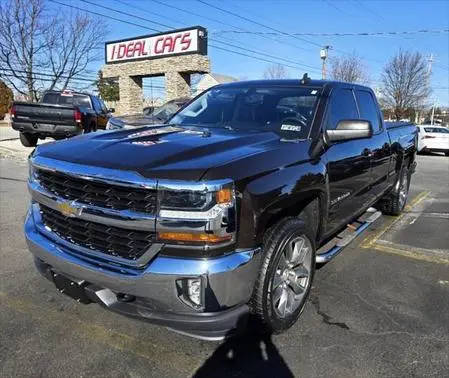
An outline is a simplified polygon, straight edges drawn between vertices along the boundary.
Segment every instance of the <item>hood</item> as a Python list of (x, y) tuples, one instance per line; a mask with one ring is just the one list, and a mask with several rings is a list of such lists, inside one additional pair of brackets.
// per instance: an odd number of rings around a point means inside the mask
[(134, 130), (124, 130), (92, 133), (57, 142), (44, 144), (37, 148), (35, 154), (49, 158), (87, 165), (118, 169), (135, 171), (147, 177), (187, 180), (199, 180), (207, 170), (240, 160), (245, 157), (269, 151), (275, 152), (286, 145), (277, 134), (270, 132), (247, 132), (219, 129), (187, 128), (174, 125), (165, 125), (154, 127), (144, 127)]

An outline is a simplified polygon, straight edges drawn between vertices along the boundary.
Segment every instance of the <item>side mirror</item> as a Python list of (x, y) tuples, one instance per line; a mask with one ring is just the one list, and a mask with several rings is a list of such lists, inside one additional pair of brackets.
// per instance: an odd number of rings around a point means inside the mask
[(373, 133), (372, 128), (370, 121), (364, 120), (341, 120), (337, 125), (336, 130), (326, 130), (326, 142), (334, 142), (350, 140), (357, 139), (367, 138), (371, 137)]
[(108, 111), (110, 113), (114, 113), (115, 112), (115, 108), (109, 108)]

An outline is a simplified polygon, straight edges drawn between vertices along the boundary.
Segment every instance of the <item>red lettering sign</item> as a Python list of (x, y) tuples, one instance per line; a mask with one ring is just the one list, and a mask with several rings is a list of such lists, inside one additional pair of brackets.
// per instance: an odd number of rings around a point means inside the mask
[(168, 55), (173, 55), (191, 52), (197, 52), (202, 53), (204, 44), (199, 44), (199, 39), (205, 34), (198, 35), (198, 29), (193, 29), (189, 30), (175, 31), (170, 33), (146, 36), (134, 39), (130, 39), (123, 41), (111, 42), (106, 44), (106, 62), (109, 63), (119, 61), (127, 61), (146, 57), (150, 59)]
[(190, 32), (188, 32), (184, 34), (182, 38), (181, 43), (183, 45), (182, 49), (183, 51), (189, 48), (191, 43)]

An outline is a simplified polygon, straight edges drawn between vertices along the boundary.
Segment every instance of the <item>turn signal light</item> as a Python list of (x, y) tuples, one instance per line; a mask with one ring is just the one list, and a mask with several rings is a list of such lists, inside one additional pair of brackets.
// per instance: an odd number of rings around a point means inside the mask
[(230, 203), (232, 200), (232, 193), (231, 189), (227, 188), (226, 189), (222, 189), (216, 192), (216, 202), (219, 204)]
[(224, 236), (220, 236), (212, 234), (200, 233), (191, 233), (169, 232), (159, 232), (158, 235), (158, 239), (161, 240), (173, 241), (182, 242), (200, 242), (217, 243), (230, 240), (232, 236), (230, 235)]

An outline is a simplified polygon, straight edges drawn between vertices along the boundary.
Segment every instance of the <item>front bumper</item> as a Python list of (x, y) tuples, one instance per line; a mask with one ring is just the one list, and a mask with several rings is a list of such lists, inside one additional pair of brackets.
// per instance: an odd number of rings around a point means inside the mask
[[(126, 315), (143, 318), (153, 323), (160, 324), (182, 333), (206, 339), (215, 339), (224, 337), (245, 323), (248, 313), (247, 303), (250, 299), (260, 263), (259, 249), (239, 251), (221, 257), (206, 259), (187, 259), (156, 256), (144, 269), (131, 274), (127, 272), (123, 273), (109, 269), (108, 265), (86, 259), (77, 253), (76, 245), (70, 248), (53, 240), (43, 233), (35, 221), (35, 213), (39, 208), (35, 204), (28, 213), (25, 224), (25, 233), (27, 244), (34, 257), (39, 271), (47, 278), (51, 278), (50, 270), (60, 273), (75, 281), (84, 282), (88, 296), (93, 301), (97, 302), (110, 309)], [(204, 308), (199, 312), (187, 305), (180, 297), (176, 281), (190, 277), (202, 277), (204, 284)], [(122, 293), (134, 296), (135, 300), (131, 302), (119, 302), (117, 295)]]

